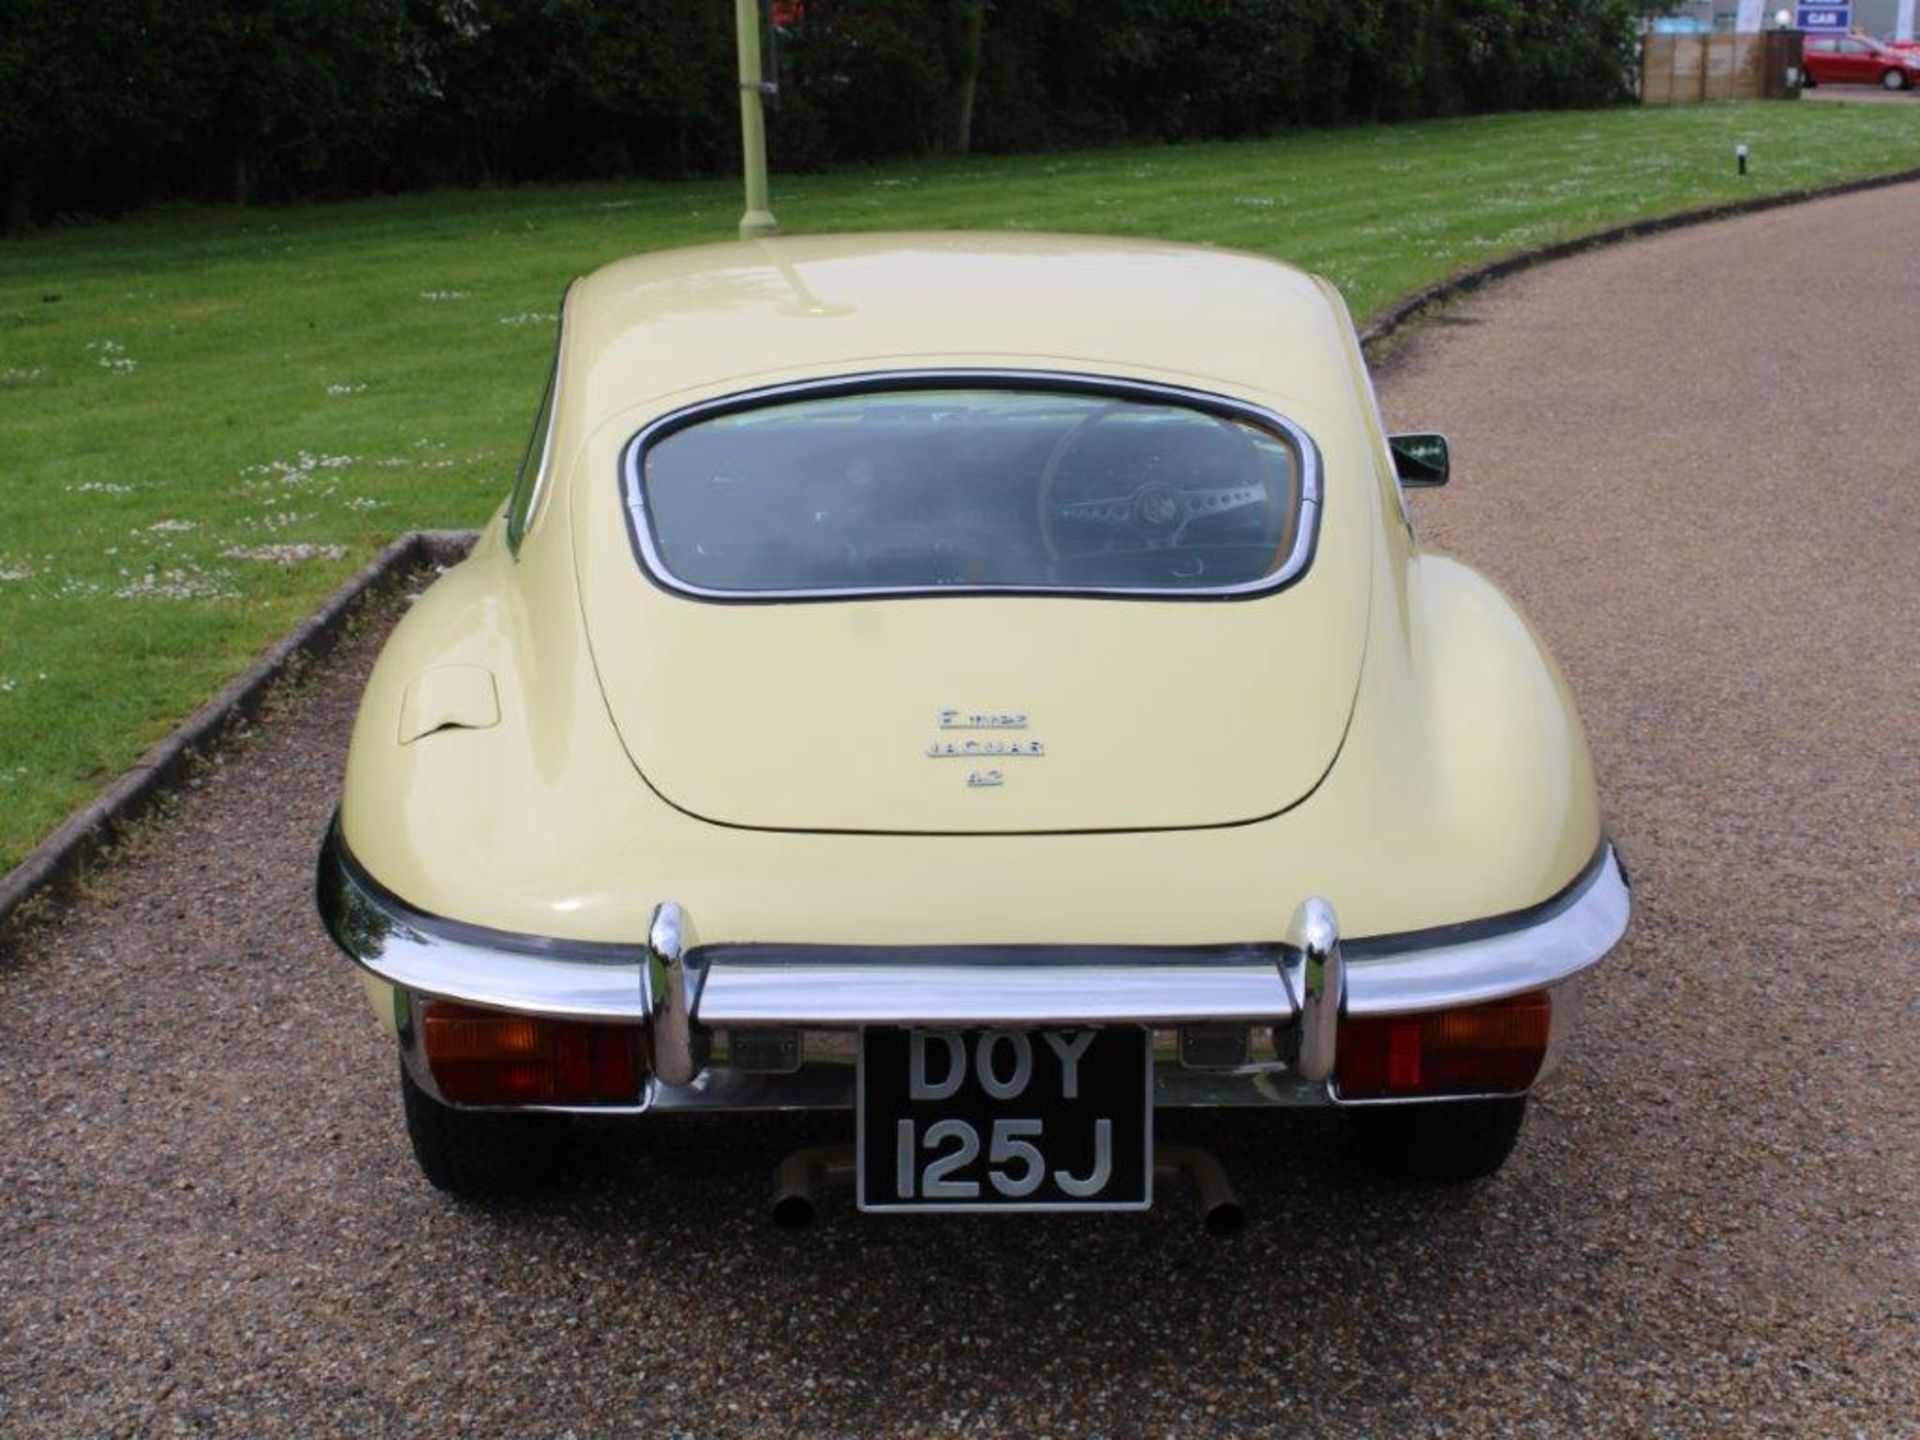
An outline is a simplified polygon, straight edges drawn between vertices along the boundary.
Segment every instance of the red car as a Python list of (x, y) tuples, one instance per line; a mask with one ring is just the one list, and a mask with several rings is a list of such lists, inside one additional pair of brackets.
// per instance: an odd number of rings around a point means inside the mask
[(1807, 35), (1804, 44), (1805, 87), (1826, 84), (1877, 84), (1888, 90), (1902, 90), (1920, 81), (1920, 49), (1895, 49), (1864, 35)]

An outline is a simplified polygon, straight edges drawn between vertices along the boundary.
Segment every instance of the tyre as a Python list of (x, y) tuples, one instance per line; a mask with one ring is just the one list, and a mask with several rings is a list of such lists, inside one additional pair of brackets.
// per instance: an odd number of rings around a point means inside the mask
[(1361, 1107), (1347, 1111), (1360, 1152), (1371, 1168), (1393, 1179), (1413, 1185), (1459, 1185), (1493, 1175), (1515, 1148), (1525, 1119), (1526, 1096), (1506, 1098)]
[(1816, 81), (1812, 74), (1803, 68), (1800, 88), (1803, 90), (1810, 90), (1816, 88)]
[(1899, 70), (1889, 70), (1883, 73), (1880, 83), (1884, 89), (1893, 92), (1901, 91), (1906, 88), (1908, 81), (1904, 72)]
[(547, 1183), (559, 1173), (565, 1157), (566, 1117), (561, 1115), (457, 1110), (427, 1094), (401, 1065), (401, 1086), (406, 1129), (419, 1167), (432, 1186), (460, 1198), (493, 1199), (527, 1193)]

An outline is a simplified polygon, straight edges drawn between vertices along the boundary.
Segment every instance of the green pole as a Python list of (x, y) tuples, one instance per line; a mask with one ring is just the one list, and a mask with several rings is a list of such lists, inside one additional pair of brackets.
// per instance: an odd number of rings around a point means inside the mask
[(739, 223), (739, 235), (744, 241), (776, 232), (779, 226), (770, 208), (763, 103), (764, 95), (759, 0), (735, 0), (741, 120), (746, 209)]

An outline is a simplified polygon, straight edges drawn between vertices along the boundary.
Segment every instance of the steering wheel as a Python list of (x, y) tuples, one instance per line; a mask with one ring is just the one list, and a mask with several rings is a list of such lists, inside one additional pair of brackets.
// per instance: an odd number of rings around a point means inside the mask
[(1129, 408), (1119, 402), (1090, 412), (1074, 423), (1056, 441), (1041, 470), (1037, 488), (1040, 537), (1050, 561), (1062, 559), (1056, 527), (1060, 522), (1097, 526), (1129, 536), (1142, 551), (1177, 548), (1194, 522), (1259, 504), (1266, 508), (1265, 528), (1274, 526), (1274, 495), (1259, 475), (1263, 457), (1242, 427), (1218, 416), (1208, 417), (1236, 442), (1244, 478), (1243, 483), (1186, 489), (1166, 479), (1147, 479), (1128, 493), (1060, 503), (1054, 499), (1061, 471), (1069, 458), (1098, 425)]

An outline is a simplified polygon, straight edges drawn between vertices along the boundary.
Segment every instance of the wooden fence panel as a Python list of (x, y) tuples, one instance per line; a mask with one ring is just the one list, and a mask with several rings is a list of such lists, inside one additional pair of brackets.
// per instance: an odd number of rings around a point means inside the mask
[(1643, 105), (1664, 106), (1674, 103), (1672, 76), (1672, 64), (1675, 36), (1663, 34), (1648, 34), (1643, 41), (1641, 76), (1641, 100)]
[(1641, 98), (1644, 105), (1682, 104), (1713, 100), (1762, 98), (1766, 93), (1768, 36), (1728, 33), (1707, 35), (1648, 34), (1642, 43)]

